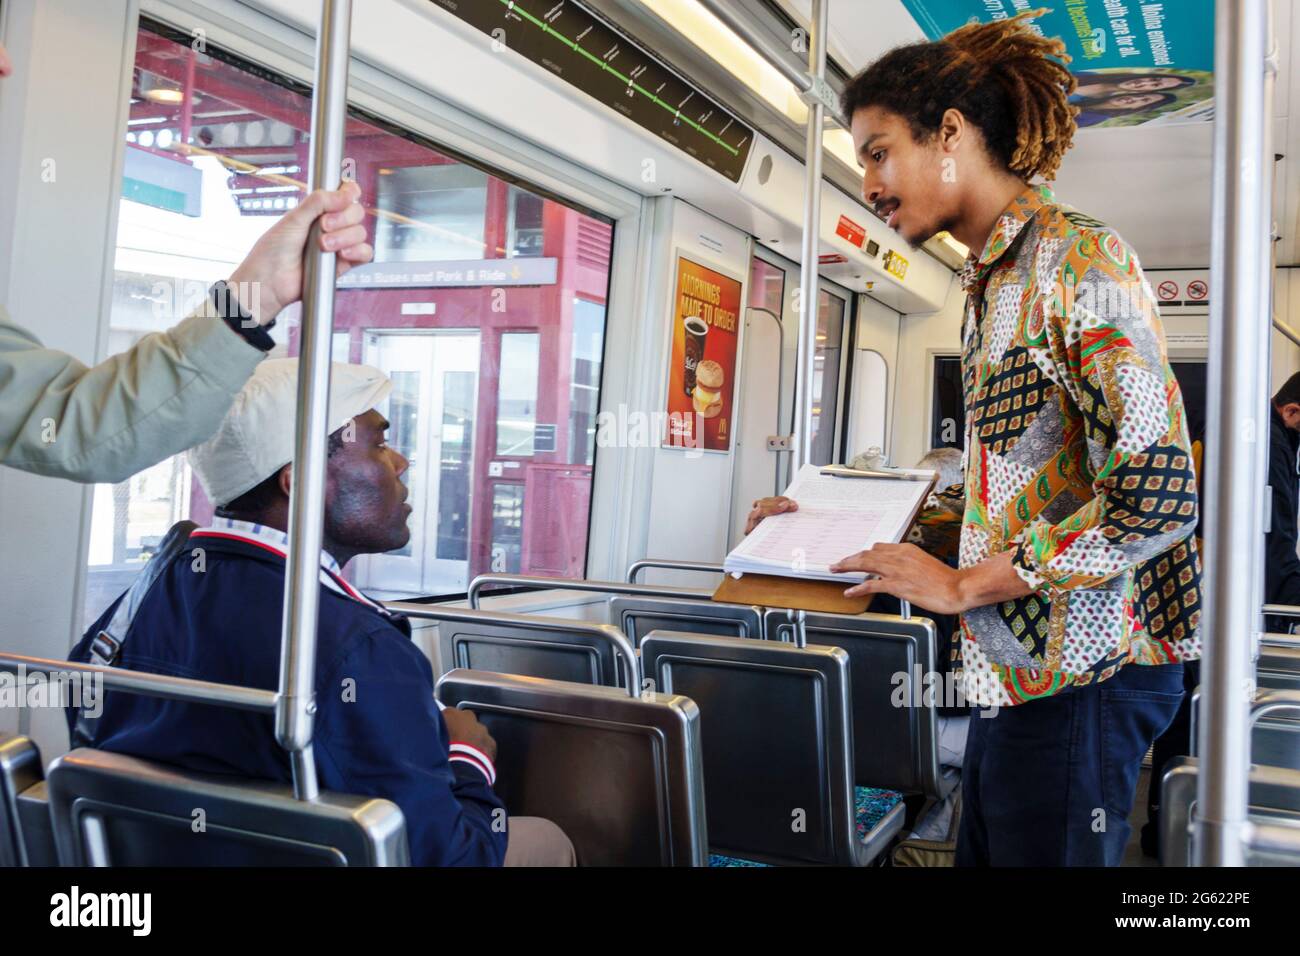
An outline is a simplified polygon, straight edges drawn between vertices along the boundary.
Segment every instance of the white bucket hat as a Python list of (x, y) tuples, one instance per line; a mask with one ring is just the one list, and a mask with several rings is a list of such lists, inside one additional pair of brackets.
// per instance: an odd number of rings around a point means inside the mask
[[(208, 498), (219, 507), (230, 503), (292, 462), (295, 446), (298, 358), (264, 360), (238, 394), (214, 436), (188, 452), (189, 460)], [(369, 366), (332, 363), (328, 421), (331, 434), (356, 417), (372, 409), (386, 397), (393, 386), (384, 372)]]

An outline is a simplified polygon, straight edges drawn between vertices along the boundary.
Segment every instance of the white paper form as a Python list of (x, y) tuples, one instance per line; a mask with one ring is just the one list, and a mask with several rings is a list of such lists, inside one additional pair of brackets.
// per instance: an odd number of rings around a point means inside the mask
[(879, 543), (894, 543), (901, 541), (933, 484), (933, 479), (909, 481), (905, 478), (835, 477), (821, 474), (820, 466), (805, 465), (784, 493), (798, 504), (799, 510), (766, 518), (727, 558), (723, 568), (729, 572), (747, 572), (832, 581), (863, 581), (867, 576), (861, 572), (834, 574), (828, 568), (839, 560)]

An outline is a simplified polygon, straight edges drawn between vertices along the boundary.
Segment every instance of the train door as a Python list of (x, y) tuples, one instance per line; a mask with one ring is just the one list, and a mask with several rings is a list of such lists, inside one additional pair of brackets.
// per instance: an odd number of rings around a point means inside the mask
[(364, 362), (385, 371), (394, 383), (392, 392), (380, 409), (390, 422), (389, 444), (411, 462), (403, 479), (409, 490), (411, 540), (404, 548), (384, 554), (364, 556), (357, 561), (357, 584), (383, 596), (383, 592), (454, 593), (468, 589), (468, 539), (472, 501), (473, 442), (480, 356), (480, 336), (478, 330), (452, 329), (432, 331), (366, 332)]
[[(743, 536), (745, 518), (754, 499), (776, 494), (788, 484), (792, 473), (790, 452), (769, 446), (769, 437), (791, 435), (794, 429), (800, 275), (798, 265), (766, 249), (756, 248), (751, 267), (739, 395), (741, 410), (734, 477), (729, 548)], [(839, 427), (846, 370), (844, 360), (851, 321), (851, 292), (822, 278), (818, 298), (818, 323), (814, 397), (813, 463), (829, 464), (844, 458)]]

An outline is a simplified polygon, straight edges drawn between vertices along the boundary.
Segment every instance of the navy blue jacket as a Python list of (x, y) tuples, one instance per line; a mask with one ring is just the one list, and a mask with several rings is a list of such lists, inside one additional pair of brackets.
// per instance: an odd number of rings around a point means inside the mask
[[(1271, 422), (1268, 479), (1272, 501), (1270, 530), (1266, 537), (1265, 590), (1265, 603), (1300, 604), (1300, 558), (1297, 554), (1297, 500), (1300, 495), (1300, 476), (1298, 472), (1297, 455), (1300, 450), (1300, 435), (1288, 428), (1275, 408), (1270, 407)], [(1286, 632), (1295, 619), (1268, 617), (1266, 625), (1270, 631)]]
[[(451, 741), (435, 700), (432, 667), (410, 638), (410, 624), (321, 585), (313, 747), (321, 789), (390, 799), (402, 809), (414, 865), (501, 865), (506, 850), (505, 811), (479, 762), (451, 755)], [(189, 548), (164, 571), (145, 598), (126, 637), (118, 667), (272, 690), (278, 685), (285, 562), (282, 557), (247, 541), (204, 537), (204, 569), (197, 571)], [(110, 692), (94, 725), (93, 746), (201, 772), (233, 774), (292, 782), (287, 753), (276, 743), (272, 717), (242, 710)], [(109, 622), (117, 601), (74, 649), (71, 660), (88, 662), (90, 639)]]

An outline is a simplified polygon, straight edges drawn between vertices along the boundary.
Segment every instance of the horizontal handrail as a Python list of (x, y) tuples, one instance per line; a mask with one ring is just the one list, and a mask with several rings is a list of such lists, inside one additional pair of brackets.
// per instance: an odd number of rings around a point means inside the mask
[(1278, 604), (1265, 604), (1262, 609), (1262, 613), (1267, 616), (1300, 617), (1300, 605)]
[(616, 652), (623, 660), (628, 676), (628, 693), (634, 698), (639, 695), (641, 684), (639, 660), (636, 650), (622, 630), (611, 625), (502, 612), (489, 612), (476, 609), (451, 608), (404, 602), (385, 602), (386, 607), (408, 617), (425, 620), (467, 623), (484, 623), (517, 624), (531, 629), (556, 633), (577, 633), (600, 637), (613, 645)]
[(471, 609), (478, 610), (480, 593), (485, 587), (492, 586), (514, 587), (538, 590), (571, 590), (600, 593), (650, 597), (663, 597), (693, 600), (710, 600), (713, 593), (707, 589), (642, 585), (620, 582), (563, 579), (529, 575), (485, 574), (477, 577), (471, 582), (468, 594), (468, 602)]
[(1247, 841), (1251, 850), (1282, 853), (1300, 857), (1300, 827), (1276, 823), (1262, 823), (1255, 820), (1251, 824)]
[(221, 705), (271, 714), (275, 712), (279, 694), (274, 691), (172, 676), (134, 671), (126, 669), (6, 653), (0, 653), (0, 670), (18, 673), (19, 667), (29, 672), (52, 673), (70, 673), (100, 677), (105, 687), (130, 693), (169, 699)]
[(1263, 717), (1282, 712), (1294, 712), (1295, 716), (1300, 716), (1300, 691), (1278, 690), (1270, 690), (1259, 694), (1251, 704), (1249, 722), (1252, 729)]
[(1282, 648), (1295, 648), (1300, 649), (1300, 635), (1267, 632), (1261, 635), (1261, 645)]
[(701, 562), (646, 558), (634, 562), (628, 567), (627, 578), (628, 583), (635, 584), (637, 577), (642, 570), (651, 569), (658, 569), (716, 573), (721, 574), (725, 573), (723, 566), (719, 564)]

